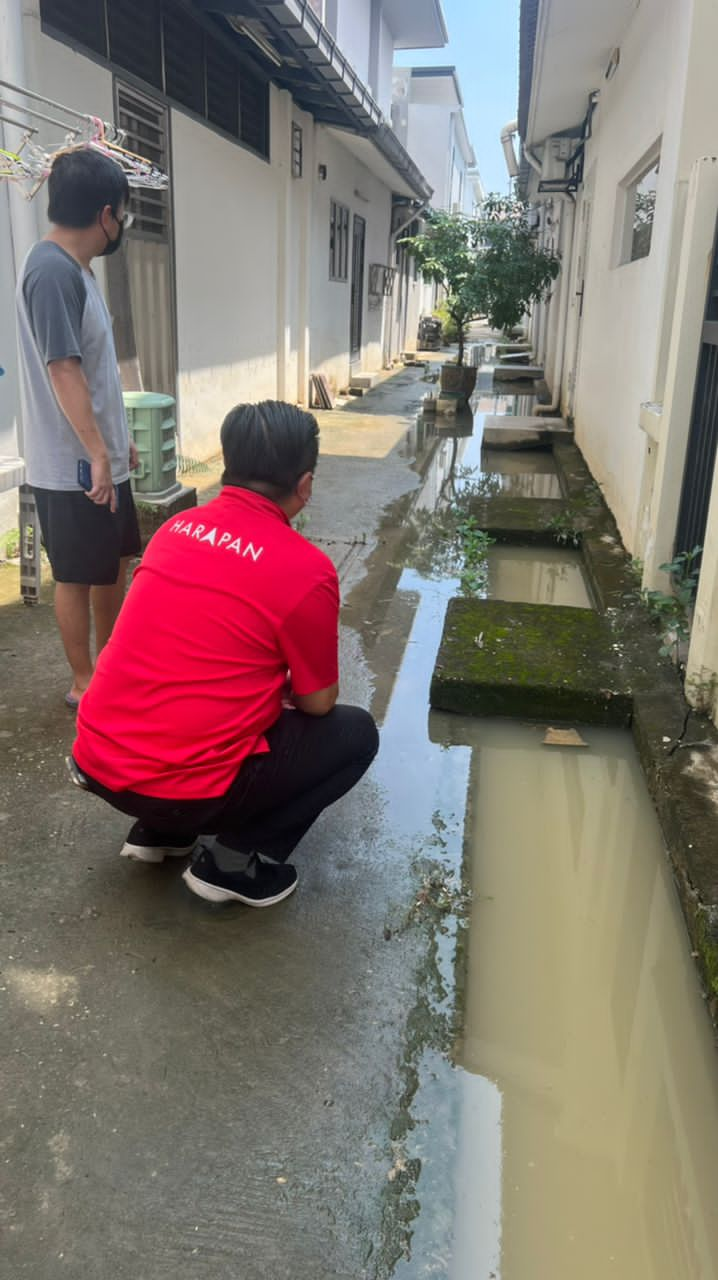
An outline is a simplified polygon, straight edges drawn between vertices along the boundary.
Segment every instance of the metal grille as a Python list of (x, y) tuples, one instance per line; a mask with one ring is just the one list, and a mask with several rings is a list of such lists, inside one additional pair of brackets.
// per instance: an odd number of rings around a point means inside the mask
[(110, 60), (139, 78), (158, 88), (163, 88), (159, 0), (145, 0), (139, 5), (136, 0), (107, 0), (107, 10)]
[(205, 44), (207, 92), (207, 118), (211, 123), (236, 137), (239, 133), (239, 84), (237, 63), (223, 44), (207, 37)]
[[(142, 188), (133, 192), (130, 206), (137, 218), (127, 235), (127, 260), (130, 300), (137, 354), (144, 389), (176, 395), (176, 352), (172, 246), (171, 191)], [(117, 121), (127, 132), (127, 146), (144, 154), (163, 169), (169, 168), (169, 146), (167, 132), (167, 111), (161, 102), (157, 102), (122, 83), (116, 82)]]
[(264, 157), (269, 156), (269, 83), (262, 74), (252, 70), (252, 53), (240, 35), (221, 39), (225, 28), (214, 22), (197, 20), (183, 5), (170, 0), (83, 0), (40, 0), (41, 21), (53, 30), (124, 69), (166, 94), (168, 98), (207, 120), (212, 125), (237, 138)]
[(41, 0), (41, 13), (42, 21), (60, 32), (104, 57), (107, 57), (107, 38), (104, 3), (87, 3), (87, 0)]
[(704, 544), (718, 441), (718, 346), (704, 342), (702, 346), (696, 387), (693, 413), (686, 458), (676, 539), (675, 553), (689, 551)]
[(163, 6), (163, 35), (165, 91), (168, 96), (199, 114), (205, 114), (204, 29), (181, 9), (170, 6)]
[[(117, 92), (118, 124), (127, 134), (126, 147), (143, 155), (163, 170), (167, 170), (169, 160), (167, 144), (165, 114), (162, 108), (127, 87), (118, 85)], [(169, 238), (169, 193), (167, 189), (136, 188), (132, 191), (130, 207), (135, 216), (135, 221), (130, 235), (142, 234), (162, 239)]]
[(240, 71), (240, 139), (250, 147), (264, 155), (268, 155), (268, 128), (269, 98), (268, 83), (242, 67)]

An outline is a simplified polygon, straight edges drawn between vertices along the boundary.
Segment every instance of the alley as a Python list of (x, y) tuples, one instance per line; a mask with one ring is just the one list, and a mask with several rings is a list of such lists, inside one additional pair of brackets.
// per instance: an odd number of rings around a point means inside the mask
[[(421, 419), (422, 369), (404, 369), (356, 405), (324, 415), (316, 497), (304, 532), (333, 554), (343, 577), (342, 696), (372, 708), (382, 726), (382, 751), (364, 783), (314, 827), (298, 852), (300, 892), (270, 913), (208, 907), (186, 892), (176, 866), (141, 866), (118, 859), (125, 820), (68, 785), (63, 764), (73, 725), (61, 704), (62, 662), (47, 595), (35, 609), (3, 604), (3, 655), (13, 672), (1, 743), (4, 1077), (10, 1114), (2, 1151), (6, 1204), (5, 1274), (43, 1280), (62, 1274), (123, 1280), (291, 1278), (521, 1280), (527, 1275), (711, 1280), (718, 1255), (711, 1191), (718, 1173), (718, 1096), (710, 1031), (656, 824), (628, 734), (586, 729), (587, 751), (547, 750), (537, 729), (427, 712), (428, 689), (448, 599), (459, 585), (446, 567), (412, 551), (412, 519), (440, 502), (457, 457), (510, 485), (537, 465), (531, 456), (505, 464), (479, 446), (484, 412), (497, 403), (480, 397), (472, 435), (460, 437)], [(493, 569), (522, 596), (559, 604), (571, 580), (570, 556), (528, 573), (512, 560)]]

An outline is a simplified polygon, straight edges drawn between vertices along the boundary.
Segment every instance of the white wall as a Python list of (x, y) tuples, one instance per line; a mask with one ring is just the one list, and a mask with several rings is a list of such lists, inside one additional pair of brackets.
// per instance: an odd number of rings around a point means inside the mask
[(376, 77), (376, 83), (373, 87), (376, 101), (386, 119), (390, 120), (392, 101), (392, 85), (394, 46), (394, 39), (386, 21), (382, 16), (380, 23), (378, 47), (378, 64)]
[[(178, 397), (182, 428), (182, 452), (190, 456), (208, 456), (226, 411), (238, 402), (275, 396), (277, 379), (277, 308), (278, 182), (275, 168), (176, 110), (172, 110), (172, 158), (174, 201), (178, 358)], [(272, 91), (272, 118), (276, 93)]]
[[(574, 408), (577, 440), (613, 511), (626, 546), (633, 551), (646, 443), (638, 427), (639, 404), (652, 397), (676, 174), (687, 31), (688, 7), (674, 5), (670, 0), (651, 0), (641, 5), (622, 40), (620, 66), (613, 80), (603, 86), (586, 159), (586, 172), (592, 175), (591, 225)], [(621, 182), (662, 135), (661, 164), (650, 256), (631, 263), (618, 265), (618, 226)]]
[(365, 85), (370, 81), (369, 59), (372, 0), (338, 0), (336, 32), (336, 40), (340, 50)]
[[(334, 390), (348, 386), (350, 374), (349, 356), (351, 255), (351, 241), (354, 213), (366, 220), (365, 259), (363, 294), (362, 360), (352, 371), (380, 369), (382, 362), (383, 305), (375, 310), (368, 306), (368, 278), (370, 263), (387, 263), (391, 210), (391, 195), (389, 189), (369, 172), (358, 160), (321, 126), (316, 127), (315, 175), (318, 165), (327, 165), (327, 181), (315, 181), (313, 197), (311, 266), (310, 329), (311, 372), (324, 372)], [(350, 208), (349, 278), (345, 281), (329, 281), (330, 203), (332, 199)]]
[(445, 106), (413, 103), (408, 103), (408, 123), (406, 149), (433, 189), (432, 206), (438, 209), (448, 209), (450, 197), (449, 180), (450, 152), (450, 109)]

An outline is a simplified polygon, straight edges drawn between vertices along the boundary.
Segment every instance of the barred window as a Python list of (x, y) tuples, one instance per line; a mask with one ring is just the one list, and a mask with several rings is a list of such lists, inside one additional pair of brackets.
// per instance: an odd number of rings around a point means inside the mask
[(330, 237), (329, 276), (330, 280), (346, 281), (348, 277), (349, 222), (350, 214), (349, 208), (333, 200), (330, 209)]

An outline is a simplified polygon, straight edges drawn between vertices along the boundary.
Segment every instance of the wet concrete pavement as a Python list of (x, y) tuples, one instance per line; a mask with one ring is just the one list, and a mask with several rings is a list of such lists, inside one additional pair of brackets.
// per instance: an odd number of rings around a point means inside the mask
[[(0, 811), (4, 1122), (0, 1144), (4, 1246), (0, 1276), (113, 1280), (426, 1280), (575, 1279), (588, 1255), (618, 1280), (664, 1280), (659, 1269), (636, 1272), (624, 1228), (604, 1260), (595, 1255), (596, 1223), (575, 1215), (577, 1238), (552, 1251), (529, 1187), (538, 1146), (541, 1185), (559, 1188), (548, 1208), (560, 1225), (564, 1169), (552, 1148), (558, 1118), (573, 1142), (570, 1159), (599, 1183), (610, 1161), (599, 1135), (623, 1108), (624, 1127), (610, 1131), (612, 1152), (639, 1148), (619, 1211), (658, 1226), (652, 1196), (674, 1214), (663, 1254), (679, 1260), (667, 1275), (712, 1280), (714, 1230), (696, 1185), (714, 1186), (717, 1096), (709, 1032), (676, 906), (647, 797), (634, 800), (624, 775), (641, 785), (629, 743), (599, 735), (581, 761), (525, 741), (535, 731), (428, 712), (428, 689), (447, 602), (459, 585), (448, 573), (427, 573), (403, 547), (410, 520), (448, 500), (459, 466), (481, 461), (473, 439), (455, 441), (415, 418), (426, 384), (409, 368), (359, 402), (320, 416), (323, 450), (306, 533), (333, 554), (343, 580), (342, 697), (370, 707), (383, 726), (381, 754), (359, 788), (318, 822), (296, 854), (300, 891), (271, 912), (208, 907), (184, 890), (177, 866), (128, 865), (117, 856), (127, 822), (67, 784), (62, 761), (73, 731), (62, 701), (64, 670), (49, 603), (0, 607), (0, 647), (6, 675), (0, 707)], [(556, 552), (539, 569), (494, 547), (488, 575), (493, 587), (556, 602), (584, 587), (574, 556)], [(591, 1051), (601, 1080), (600, 1048), (617, 1083), (617, 1103), (585, 1077), (578, 1051), (592, 1007), (605, 1033)], [(592, 934), (588, 978), (608, 977), (585, 1009), (575, 972), (599, 884), (602, 932)], [(607, 804), (587, 786), (592, 772), (622, 796), (608, 868), (599, 823)], [(635, 859), (620, 838), (627, 815), (650, 835)], [(534, 909), (544, 861), (552, 858), (545, 908)], [(637, 1124), (640, 1096), (653, 1099), (647, 1127)], [(503, 477), (528, 486), (530, 460)], [(562, 1093), (562, 1065), (578, 1086), (575, 1096)], [(555, 985), (560, 935), (566, 986)], [(583, 1117), (598, 1101), (598, 1137)], [(541, 484), (553, 478), (540, 459), (535, 470)], [(589, 1147), (599, 1150), (596, 1167), (584, 1162)], [(618, 901), (621, 931), (610, 930)], [(552, 903), (556, 922), (541, 930)]]
[[(423, 843), (435, 829), (386, 822), (389, 786), (398, 762), (389, 753), (346, 801), (324, 816), (299, 849), (300, 893), (270, 913), (209, 909), (184, 889), (177, 866), (130, 866), (117, 857), (127, 821), (67, 784), (63, 758), (72, 741), (72, 722), (62, 703), (66, 677), (47, 590), (39, 607), (6, 604), (0, 612), (3, 688), (0, 706), (0, 812), (2, 923), (3, 1080), (6, 1111), (0, 1155), (4, 1252), (0, 1275), (45, 1280), (59, 1275), (136, 1280), (254, 1277), (367, 1277), (383, 1274), (385, 1193), (391, 1161), (390, 1135), (403, 1087), (398, 1067), (404, 1022), (416, 999), (416, 961), (421, 941), (409, 930), (389, 945), (384, 934), (413, 901)], [(309, 531), (357, 578), (362, 559), (381, 551), (380, 515), (394, 502), (400, 511), (418, 482), (410, 432), (423, 386), (417, 369), (398, 376), (401, 412), (369, 425), (352, 412), (323, 426), (322, 460)], [(352, 625), (343, 630), (342, 698), (371, 705), (375, 681)], [(369, 585), (360, 600), (363, 627), (370, 633), (373, 608), (384, 614)], [(422, 793), (442, 804), (440, 780), (423, 780)]]

